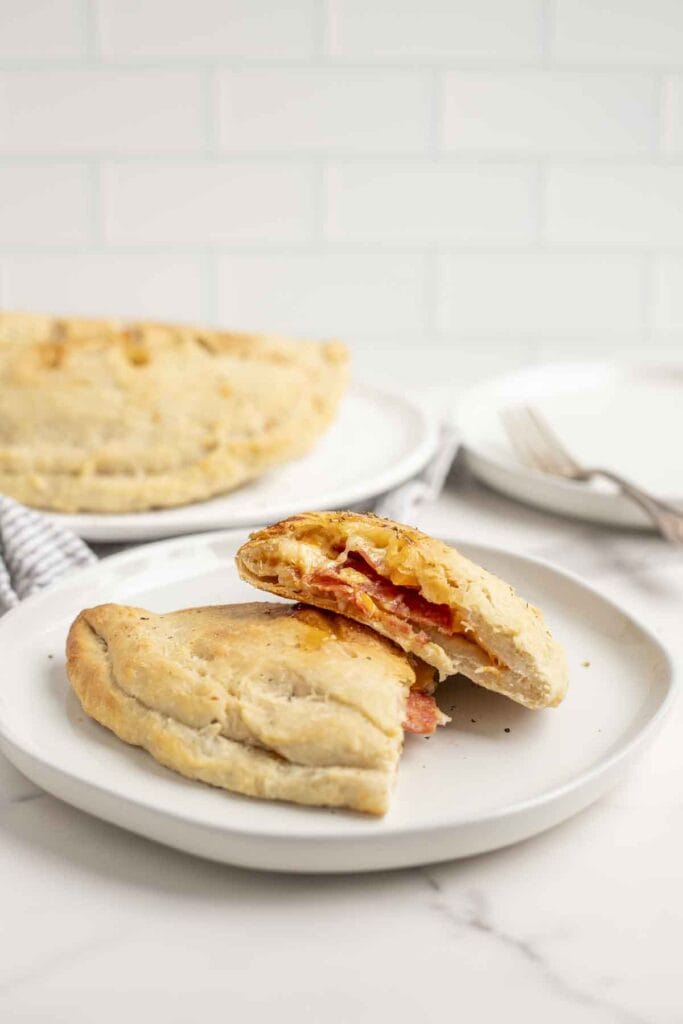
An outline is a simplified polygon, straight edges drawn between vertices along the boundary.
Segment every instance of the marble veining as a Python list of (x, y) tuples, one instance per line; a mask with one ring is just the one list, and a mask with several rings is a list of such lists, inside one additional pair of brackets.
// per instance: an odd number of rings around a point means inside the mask
[(421, 868), (421, 872), (430, 889), (439, 895), (433, 899), (432, 906), (448, 922), (455, 927), (458, 934), (474, 931), (509, 949), (533, 966), (538, 973), (539, 980), (548, 984), (561, 998), (578, 1007), (590, 1007), (609, 1012), (615, 1022), (626, 1024), (648, 1024), (647, 1018), (629, 1011), (593, 992), (584, 991), (571, 984), (548, 963), (542, 951), (542, 942), (529, 940), (502, 930), (496, 926), (488, 899), (484, 892), (478, 889), (469, 890), (465, 895), (462, 907), (455, 908), (447, 899), (443, 889), (431, 869)]
[(24, 803), (43, 798), (48, 794), (41, 791), (29, 792), (8, 798), (8, 803)]

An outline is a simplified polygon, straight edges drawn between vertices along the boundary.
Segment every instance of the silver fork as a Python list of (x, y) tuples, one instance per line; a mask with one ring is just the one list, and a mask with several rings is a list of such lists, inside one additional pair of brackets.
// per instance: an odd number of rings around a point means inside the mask
[(501, 419), (509, 438), (518, 454), (525, 463), (536, 470), (573, 480), (584, 481), (597, 477), (608, 479), (617, 485), (622, 492), (642, 508), (651, 519), (662, 536), (668, 541), (675, 544), (683, 544), (683, 511), (668, 503), (661, 501), (620, 475), (604, 468), (590, 468), (580, 465), (567, 450), (552, 429), (534, 409), (528, 406), (516, 406), (501, 411)]

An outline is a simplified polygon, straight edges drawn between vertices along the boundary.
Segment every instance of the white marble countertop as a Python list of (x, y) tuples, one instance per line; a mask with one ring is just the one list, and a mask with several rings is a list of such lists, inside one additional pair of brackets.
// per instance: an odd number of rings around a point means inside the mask
[[(59, 1024), (107, 1024), (121, 1021), (179, 1024), (210, 1018), (252, 1022), (418, 1022), (518, 1020), (598, 1024), (683, 1021), (682, 943), (683, 917), (683, 702), (679, 702), (655, 743), (625, 782), (586, 812), (539, 837), (495, 853), (429, 868), (350, 877), (287, 877), (221, 867), (166, 849), (89, 817), (44, 794), (0, 758), (0, 874), (1, 898), (0, 1021)], [(429, 531), (505, 545), (553, 560), (583, 575), (644, 619), (682, 658), (683, 556), (653, 536), (614, 532), (545, 515), (500, 498), (456, 472), (440, 502), (417, 513), (420, 524)]]

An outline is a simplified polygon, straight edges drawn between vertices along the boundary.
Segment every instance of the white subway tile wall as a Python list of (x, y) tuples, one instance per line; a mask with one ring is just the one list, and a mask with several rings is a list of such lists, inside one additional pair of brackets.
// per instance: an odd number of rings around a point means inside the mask
[(537, 175), (533, 167), (522, 165), (460, 165), (449, 162), (391, 160), (376, 164), (336, 162), (329, 170), (327, 178), (327, 233), (332, 241), (361, 241), (396, 244), (409, 243), (489, 243), (532, 244), (538, 233), (536, 191)]
[(496, 62), (501, 57), (510, 60), (533, 60), (542, 57), (543, 35), (542, 0), (429, 0), (382, 0), (374, 3), (367, 0), (331, 0), (329, 33), (331, 53), (348, 58), (411, 57), (482, 58)]
[(627, 330), (642, 323), (643, 290), (640, 286), (640, 267), (638, 259), (631, 256), (597, 256), (517, 253), (501, 255), (481, 254), (443, 257), (440, 293), (442, 300), (440, 323), (444, 332), (462, 330), (468, 333), (495, 334), (515, 329), (541, 336), (554, 332), (568, 336), (593, 331)]
[(487, 72), (446, 72), (443, 146), (451, 152), (588, 155), (603, 154), (636, 155), (652, 152), (656, 137), (657, 84), (646, 74), (590, 72), (560, 72), (547, 70), (510, 72), (502, 74)]
[(678, 245), (683, 237), (683, 166), (616, 166), (611, 164), (586, 167), (551, 168), (548, 173), (547, 238), (554, 244), (587, 247), (623, 246), (646, 249), (659, 246)]
[(662, 120), (662, 146), (666, 153), (683, 159), (683, 74), (667, 76), (663, 81)]
[(170, 154), (200, 151), (205, 139), (203, 85), (196, 72), (157, 70), (46, 70), (5, 70), (0, 73), (0, 154), (81, 154), (94, 157), (120, 153), (139, 154)]
[(631, 63), (664, 66), (680, 63), (683, 46), (683, 6), (679, 0), (555, 0), (551, 50), (559, 61), (595, 61), (609, 65), (622, 65)]
[(26, 165), (3, 165), (0, 160), (0, 243), (3, 247), (34, 248), (40, 251), (54, 246), (71, 245), (88, 246), (90, 239), (92, 204), (91, 179), (87, 166), (79, 162), (57, 163), (50, 161)]
[(669, 332), (683, 332), (683, 255), (678, 256), (662, 257), (656, 262), (654, 274), (654, 284), (655, 324), (656, 328), (665, 334)]
[(196, 57), (297, 58), (315, 56), (322, 26), (322, 7), (316, 0), (190, 0), (106, 0), (98, 5), (97, 35), (101, 52), (108, 57), (137, 58), (160, 57)]
[(0, 7), (0, 59), (12, 59), (60, 57), (77, 57), (83, 53), (86, 40), (82, 3), (78, 0), (2, 0)]
[(102, 185), (105, 240), (114, 245), (150, 246), (177, 245), (196, 246), (256, 242), (263, 244), (309, 242), (315, 237), (317, 204), (315, 198), (319, 175), (316, 169), (305, 163), (282, 163), (251, 161), (232, 163), (221, 160), (214, 162), (194, 162), (185, 164), (131, 163), (110, 163), (103, 168)]
[(427, 257), (415, 254), (320, 253), (305, 255), (290, 251), (275, 255), (244, 255), (222, 256), (219, 261), (219, 313), (222, 322), (248, 324), (260, 329), (315, 334), (396, 330), (413, 330), (418, 337), (429, 328), (429, 314), (427, 284), (429, 270)]
[(135, 317), (158, 318), (159, 314), (182, 320), (199, 320), (203, 311), (202, 261), (200, 257), (167, 255), (142, 255), (127, 251), (115, 254), (80, 254), (0, 256), (0, 279), (3, 283), (6, 306), (15, 309), (36, 309), (67, 313), (75, 311), (89, 315), (116, 315), (122, 312)]
[(431, 120), (434, 95), (433, 75), (423, 70), (350, 70), (343, 68), (219, 71), (217, 77), (217, 98), (218, 146), (224, 152), (267, 152), (275, 155), (295, 153), (329, 154), (346, 153), (423, 153), (431, 143)]
[(354, 347), (359, 372), (399, 372), (402, 360), (418, 384), (449, 375), (463, 383), (537, 359), (683, 352), (683, 1), (674, 0), (286, 0), (1, 0), (0, 5), (0, 300), (5, 307), (201, 320), (237, 327), (346, 337)]

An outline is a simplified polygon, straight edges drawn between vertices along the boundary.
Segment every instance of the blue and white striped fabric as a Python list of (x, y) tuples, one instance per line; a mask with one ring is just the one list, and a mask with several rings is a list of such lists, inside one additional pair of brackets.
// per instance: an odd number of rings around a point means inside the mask
[(73, 569), (94, 563), (98, 559), (82, 540), (70, 531), (54, 524), (45, 516), (29, 509), (9, 498), (0, 495), (0, 614), (17, 605), (21, 600), (46, 587)]

